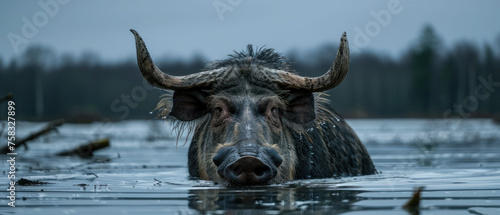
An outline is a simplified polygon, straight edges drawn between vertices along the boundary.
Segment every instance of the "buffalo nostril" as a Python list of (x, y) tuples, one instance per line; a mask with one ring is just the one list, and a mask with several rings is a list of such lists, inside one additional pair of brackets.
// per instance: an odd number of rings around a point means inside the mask
[(254, 172), (256, 176), (261, 176), (266, 172), (268, 168), (266, 167), (260, 167), (256, 168)]
[(233, 167), (233, 170), (234, 174), (239, 175), (241, 174), (243, 170), (242, 169), (240, 165), (235, 165), (237, 166)]

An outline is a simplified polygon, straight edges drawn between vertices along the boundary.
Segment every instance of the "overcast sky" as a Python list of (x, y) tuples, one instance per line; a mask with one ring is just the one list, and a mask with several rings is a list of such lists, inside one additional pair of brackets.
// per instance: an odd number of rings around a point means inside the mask
[(315, 49), (327, 43), (338, 43), (341, 34), (346, 30), (352, 51), (372, 50), (395, 57), (399, 56), (417, 37), (424, 24), (431, 23), (448, 46), (460, 40), (469, 40), (479, 45), (486, 43), (494, 44), (500, 33), (500, 1), (494, 0), (471, 1), (459, 0), (434, 1), (416, 0), (341, 1), (241, 0), (153, 1), (109, 0), (22, 0), (18, 1), (2, 1), (0, 9), (0, 57), (3, 61), (20, 56), (27, 45), (42, 44), (51, 47), (58, 53), (71, 53), (77, 56), (84, 51), (95, 52), (102, 60), (115, 61), (134, 58), (135, 52), (134, 39), (128, 29), (133, 28), (139, 32), (145, 41), (154, 59), (166, 58), (182, 58), (191, 56), (195, 53), (201, 54), (211, 60), (223, 58), (234, 50), (243, 50), (248, 42), (258, 46), (265, 45), (283, 53), (293, 50), (304, 51)]

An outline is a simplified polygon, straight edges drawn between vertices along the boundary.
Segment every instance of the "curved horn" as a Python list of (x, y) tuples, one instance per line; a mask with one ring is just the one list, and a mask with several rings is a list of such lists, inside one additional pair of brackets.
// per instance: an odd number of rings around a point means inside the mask
[(139, 68), (142, 75), (146, 81), (155, 87), (163, 89), (178, 90), (184, 90), (196, 88), (201, 87), (208, 87), (216, 80), (214, 76), (216, 76), (219, 72), (216, 70), (202, 72), (190, 75), (182, 76), (172, 76), (162, 72), (153, 62), (148, 51), (144, 42), (138, 33), (135, 30), (131, 29), (130, 30), (134, 35), (136, 43), (137, 59)]
[(326, 73), (321, 76), (317, 77), (304, 77), (291, 73), (283, 71), (272, 71), (278, 74), (279, 77), (275, 79), (275, 82), (282, 85), (286, 88), (305, 90), (313, 92), (319, 92), (328, 90), (333, 88), (340, 84), (344, 80), (347, 75), (349, 66), (349, 49), (346, 34), (344, 31), (340, 40), (340, 43), (336, 57), (332, 66)]

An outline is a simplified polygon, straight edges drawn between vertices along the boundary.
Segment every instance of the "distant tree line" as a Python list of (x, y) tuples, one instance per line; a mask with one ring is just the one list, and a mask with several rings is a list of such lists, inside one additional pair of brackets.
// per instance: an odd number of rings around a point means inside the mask
[[(500, 57), (498, 53), (500, 44), (495, 47), (489, 44), (479, 45), (473, 42), (465, 41), (454, 44), (451, 48), (444, 48), (443, 43), (432, 26), (425, 26), (416, 42), (397, 59), (366, 51), (351, 56), (351, 61), (349, 75), (341, 85), (329, 91), (331, 103), (342, 116), (349, 117), (421, 117), (444, 118), (490, 117), (500, 114)], [(117, 120), (155, 118), (155, 113), (151, 113), (163, 93), (144, 82), (138, 70), (137, 63), (131, 60), (118, 63), (103, 63), (93, 54), (84, 54), (79, 58), (69, 55), (58, 56), (51, 49), (41, 46), (32, 46), (27, 49), (22, 56), (7, 63), (0, 60), (0, 97), (13, 91), (17, 118), (24, 120), (47, 120), (61, 117), (76, 122), (87, 122), (104, 119)], [(332, 64), (337, 48), (336, 44), (329, 44), (305, 54), (292, 51), (286, 54), (295, 71), (301, 75), (316, 76), (323, 74)], [(207, 61), (201, 56), (195, 56), (188, 60), (157, 61), (162, 70), (174, 75), (182, 75), (194, 73), (202, 70)], [(4, 113), (0, 118), (6, 118)]]

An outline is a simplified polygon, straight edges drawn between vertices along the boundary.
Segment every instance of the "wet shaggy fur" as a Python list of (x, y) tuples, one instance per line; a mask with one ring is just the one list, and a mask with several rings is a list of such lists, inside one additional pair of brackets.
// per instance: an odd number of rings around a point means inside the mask
[[(289, 144), (288, 148), (292, 152), (283, 152), (287, 149), (280, 149), (283, 157), (287, 156), (289, 166), (280, 166), (281, 174), (271, 183), (278, 183), (294, 179), (320, 178), (342, 176), (374, 174), (376, 170), (368, 153), (354, 132), (341, 116), (334, 111), (324, 93), (308, 93), (314, 97), (314, 104), (315, 119), (305, 123), (297, 123), (282, 116), (281, 121), (282, 126), (281, 139)], [(272, 49), (262, 48), (254, 50), (252, 45), (248, 45), (246, 51), (236, 52), (225, 60), (212, 62), (207, 66), (206, 70), (225, 68), (228, 73), (224, 80), (220, 80), (212, 89), (202, 89), (208, 95), (227, 94), (228, 89), (236, 90), (243, 95), (260, 95), (256, 89), (265, 88), (267, 92), (273, 92), (276, 96), (292, 95), (301, 95), (305, 93), (288, 90), (269, 81), (263, 80), (257, 76), (255, 71), (264, 67), (292, 72), (284, 57)], [(215, 166), (211, 159), (216, 151), (210, 151), (203, 142), (209, 133), (213, 132), (210, 122), (212, 116), (209, 112), (192, 121), (181, 121), (169, 115), (173, 107), (172, 98), (173, 93), (169, 92), (161, 100), (156, 109), (161, 117), (169, 119), (173, 124), (179, 137), (184, 131), (192, 137), (188, 156), (189, 174), (193, 177), (198, 177), (209, 180), (213, 180), (223, 183), (215, 171)], [(252, 86), (251, 92), (239, 92), (245, 90), (242, 85)]]
[(239, 67), (241, 68), (250, 64), (258, 65), (274, 69), (282, 70), (287, 71), (291, 71), (290, 66), (288, 63), (286, 58), (279, 53), (275, 52), (273, 48), (257, 47), (255, 51), (253, 47), (250, 43), (246, 49), (246, 51), (243, 50), (239, 52), (236, 51), (232, 54), (230, 54), (228, 59), (223, 60), (215, 61), (209, 64), (206, 68), (208, 70), (221, 68), (226, 67)]

